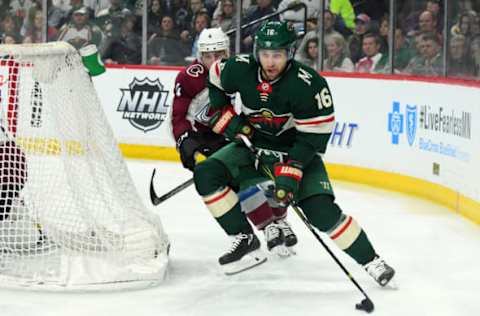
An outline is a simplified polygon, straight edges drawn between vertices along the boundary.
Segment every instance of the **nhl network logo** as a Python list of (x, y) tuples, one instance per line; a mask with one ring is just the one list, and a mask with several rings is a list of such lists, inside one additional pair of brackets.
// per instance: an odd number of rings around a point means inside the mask
[(392, 107), (392, 112), (388, 113), (388, 130), (391, 134), (391, 140), (392, 144), (398, 145), (400, 136), (404, 131), (404, 120), (405, 122), (405, 126), (407, 139), (410, 146), (412, 146), (414, 142), (416, 134), (417, 128), (417, 106), (406, 105), (405, 115), (400, 112), (400, 103), (395, 101)]
[(145, 132), (147, 132), (158, 128), (165, 119), (168, 109), (166, 102), (169, 92), (165, 90), (159, 79), (153, 80), (146, 78), (142, 80), (135, 78), (129, 85), (129, 89), (121, 89), (122, 93), (122, 97), (117, 109), (118, 112), (123, 112), (123, 118), (128, 120), (134, 127)]

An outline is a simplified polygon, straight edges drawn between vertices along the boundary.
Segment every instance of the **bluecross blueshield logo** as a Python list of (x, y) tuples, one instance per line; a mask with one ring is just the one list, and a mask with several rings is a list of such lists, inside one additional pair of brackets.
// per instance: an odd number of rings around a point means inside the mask
[(414, 142), (417, 128), (417, 106), (413, 106), (407, 105), (406, 108), (406, 133), (408, 142), (410, 146), (412, 146)]
[(392, 144), (399, 144), (399, 137), (403, 132), (403, 125), (404, 115), (400, 113), (400, 103), (398, 102), (393, 102), (393, 107), (392, 112), (388, 113), (388, 130), (391, 134), (391, 140)]
[(404, 133), (404, 120), (405, 122), (405, 131), (408, 143), (411, 146), (413, 146), (415, 140), (417, 128), (417, 105), (406, 105), (404, 114), (401, 113), (401, 109), (400, 102), (393, 102), (392, 111), (388, 113), (388, 130), (391, 134), (391, 140), (392, 144), (399, 144), (401, 134)]

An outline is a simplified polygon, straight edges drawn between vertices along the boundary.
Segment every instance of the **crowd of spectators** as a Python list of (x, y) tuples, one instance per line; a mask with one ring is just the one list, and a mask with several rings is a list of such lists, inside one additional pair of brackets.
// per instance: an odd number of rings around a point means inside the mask
[[(147, 0), (147, 63), (154, 65), (186, 65), (196, 57), (196, 42), (201, 31), (208, 27), (219, 27), (227, 32), (235, 27), (239, 16), (244, 24), (282, 10), (298, 2), (304, 2), (309, 10), (305, 30), (302, 11), (287, 11), (271, 18), (290, 21), (298, 30), (305, 34), (298, 42), (296, 58), (319, 71), (318, 53), (323, 48), (323, 70), (341, 72), (392, 73), (389, 61), (389, 37), (390, 31), (389, 0), (325, 0), (323, 46), (319, 43), (317, 20), (320, 9), (320, 0), (243, 0), (240, 14), (235, 0)], [(142, 60), (142, 21), (144, 0), (47, 0), (47, 17), (42, 14), (42, 0), (0, 0), (0, 39), (2, 43), (38, 43), (44, 41), (44, 36), (48, 41), (59, 40), (68, 42), (77, 48), (90, 44), (97, 45), (105, 63), (140, 64)], [(449, 1), (448, 13), (444, 11), (444, 0), (399, 0), (395, 9), (393, 72), (403, 74), (442, 76), (445, 70), (443, 51), (444, 42), (447, 48), (447, 74), (453, 77), (480, 78), (480, 0), (463, 0)], [(240, 52), (247, 53), (252, 51), (253, 35), (260, 25), (255, 23), (242, 31)], [(448, 26), (444, 28), (444, 15), (448, 16)], [(45, 35), (43, 30), (45, 17), (48, 27)], [(234, 33), (230, 33), (232, 48), (234, 44)]]

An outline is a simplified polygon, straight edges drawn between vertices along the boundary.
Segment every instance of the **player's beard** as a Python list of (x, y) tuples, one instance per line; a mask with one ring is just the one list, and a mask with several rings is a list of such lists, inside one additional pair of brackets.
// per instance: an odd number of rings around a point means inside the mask
[(288, 67), (290, 63), (288, 61), (287, 63), (282, 69), (278, 70), (275, 68), (269, 71), (261, 66), (261, 72), (263, 79), (264, 79), (268, 81), (273, 81), (277, 79), (283, 75)]

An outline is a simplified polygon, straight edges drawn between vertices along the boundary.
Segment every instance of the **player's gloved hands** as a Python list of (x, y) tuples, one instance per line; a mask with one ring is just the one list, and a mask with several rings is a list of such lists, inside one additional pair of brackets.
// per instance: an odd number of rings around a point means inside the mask
[(195, 153), (203, 153), (203, 145), (198, 133), (192, 130), (188, 130), (178, 138), (177, 143), (177, 148), (180, 154), (181, 161), (184, 168), (188, 169), (193, 171), (196, 163), (195, 158)]
[(275, 200), (284, 205), (288, 205), (294, 199), (297, 192), (303, 175), (302, 165), (299, 161), (290, 160), (286, 163), (279, 162), (274, 164), (274, 173), (275, 187), (274, 196)]
[(233, 141), (237, 139), (239, 134), (245, 135), (250, 138), (253, 136), (253, 128), (242, 117), (237, 114), (233, 108), (230, 104), (229, 106), (220, 111), (213, 114), (210, 120), (210, 125), (213, 131), (218, 134), (222, 134), (228, 139)]

